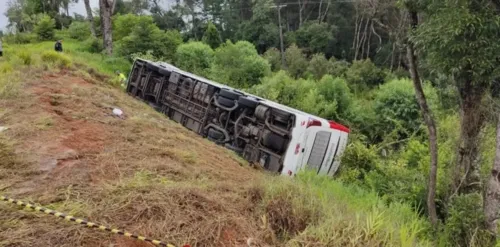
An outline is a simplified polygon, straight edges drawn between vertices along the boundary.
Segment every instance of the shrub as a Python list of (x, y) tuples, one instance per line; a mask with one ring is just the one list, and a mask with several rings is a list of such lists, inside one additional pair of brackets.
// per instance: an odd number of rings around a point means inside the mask
[(307, 61), (301, 49), (300, 49), (294, 44), (293, 44), (289, 47), (288, 47), (285, 53), (285, 57), (287, 68), (289, 72), (292, 76), (296, 78), (301, 77), (306, 70), (307, 68)]
[(272, 47), (265, 52), (263, 56), (269, 63), (271, 66), (271, 70), (274, 71), (278, 71), (282, 69), (282, 64), (281, 55), (280, 51), (276, 48)]
[(212, 49), (216, 49), (221, 43), (221, 40), (220, 35), (215, 25), (211, 22), (209, 22), (207, 26), (207, 28), (204, 34), (202, 39), (204, 43), (208, 44)]
[(201, 42), (190, 42), (185, 44), (180, 45), (177, 49), (175, 57), (175, 64), (180, 68), (199, 75), (207, 76), (209, 72), (208, 70), (213, 62), (214, 56), (214, 52), (209, 45)]
[(344, 79), (340, 78), (334, 78), (330, 75), (326, 75), (318, 82), (317, 86), (319, 94), (328, 102), (335, 102), (336, 106), (336, 110), (334, 115), (324, 116), (324, 117), (332, 119), (341, 119), (345, 118), (350, 111), (353, 97), (351, 92)]
[(75, 21), (73, 22), (72, 22), (68, 29), (69, 37), (75, 39), (82, 41), (87, 39), (90, 35), (90, 26), (88, 22), (81, 22)]
[(175, 30), (162, 31), (154, 24), (151, 16), (146, 17), (141, 17), (141, 20), (132, 29), (131, 33), (118, 42), (119, 50), (118, 48), (120, 54), (128, 57), (133, 53), (146, 52), (152, 49), (154, 57), (165, 58), (169, 60), (173, 60), (177, 48), (182, 42), (181, 34)]
[(28, 65), (28, 66), (32, 64), (32, 58), (31, 53), (25, 50), (22, 50), (18, 52), (17, 55), (22, 61), (24, 65)]
[(50, 17), (51, 16), (45, 15), (40, 19), (40, 20), (38, 24), (35, 26), (34, 30), (40, 40), (44, 41), (47, 40), (53, 40), (54, 38), (55, 30), (54, 32), (55, 26), (55, 20)]
[(316, 53), (318, 54), (314, 54), (309, 62), (309, 67), (308, 65), (307, 71), (312, 74), (313, 78), (317, 80), (321, 79), (324, 75), (328, 73), (329, 67), (329, 63), (328, 61), (322, 53)]
[(9, 35), (4, 37), (6, 43), (19, 44), (25, 44), (33, 42), (37, 40), (37, 35), (35, 34), (29, 33), (25, 33), (17, 32), (19, 33)]
[(63, 68), (67, 68), (71, 67), (72, 63), (71, 59), (65, 55), (57, 52), (55, 51), (46, 51), (41, 54), (41, 57), (42, 61), (48, 63), (56, 65)]
[(333, 57), (332, 56), (329, 60), (328, 73), (334, 76), (335, 77), (345, 77), (345, 74), (347, 70), (348, 70), (350, 65), (347, 61), (343, 60), (337, 60)]
[(306, 51), (308, 54), (322, 52), (326, 50), (330, 43), (334, 42), (333, 34), (335, 31), (337, 29), (324, 22), (319, 23), (316, 21), (310, 21), (305, 23), (295, 32), (297, 45), (302, 48), (307, 49)]
[[(397, 129), (399, 138), (406, 137), (417, 131), (422, 123), (420, 116), (420, 110), (416, 100), (413, 85), (409, 79), (402, 79), (400, 80), (393, 80), (380, 86), (380, 89), (376, 91), (374, 106), (380, 122), (390, 131)], [(425, 93), (431, 106), (431, 108), (437, 98), (435, 90), (428, 85), (424, 87)]]
[(86, 51), (92, 53), (101, 53), (104, 48), (102, 39), (99, 39), (95, 37), (89, 37), (88, 39), (84, 41), (82, 46), (84, 51)]
[(483, 207), (482, 203), (483, 199), (481, 195), (477, 193), (473, 193), (469, 194), (459, 195), (453, 198), (449, 206), (445, 229), (446, 243), (450, 246), (491, 246), (488, 240), (488, 235), (483, 229), (484, 216), (482, 211)]
[(218, 80), (234, 87), (243, 88), (258, 84), (264, 76), (270, 73), (270, 65), (265, 59), (258, 55), (254, 45), (246, 41), (239, 41), (234, 43), (228, 41), (220, 46), (215, 52), (214, 60), (211, 73), (211, 77), (215, 80)]
[(382, 69), (378, 68), (374, 63), (373, 64), (369, 58), (365, 60), (360, 60), (354, 61), (350, 68), (346, 72), (346, 78), (349, 83), (349, 85), (356, 89), (361, 89), (361, 90), (379, 85), (384, 82), (385, 74)]
[(11, 64), (7, 62), (4, 62), (0, 64), (0, 74), (4, 74), (9, 73), (13, 71), (13, 68)]
[(374, 147), (367, 147), (365, 144), (358, 140), (354, 140), (354, 141), (350, 143), (343, 154), (341, 164), (338, 175), (340, 180), (349, 183), (353, 183), (358, 182), (355, 180), (362, 180), (370, 171), (375, 170), (377, 166), (379, 161), (378, 156), (376, 152)]

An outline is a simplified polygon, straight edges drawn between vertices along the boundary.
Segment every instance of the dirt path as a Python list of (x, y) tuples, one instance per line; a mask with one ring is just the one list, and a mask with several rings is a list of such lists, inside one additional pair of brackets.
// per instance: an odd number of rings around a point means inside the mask
[[(188, 243), (194, 246), (243, 246), (247, 238), (259, 234), (259, 224), (249, 197), (253, 182), (259, 178), (259, 174), (245, 165), (233, 154), (213, 144), (167, 119), (147, 106), (112, 88), (97, 82), (85, 71), (66, 71), (37, 73), (24, 84), (23, 93), (14, 99), (0, 99), (0, 126), (7, 126), (0, 143), (0, 154), (12, 151), (16, 158), (8, 162), (0, 157), (0, 193), (20, 199), (28, 200), (84, 218), (175, 243)], [(16, 210), (10, 205), (0, 204), (0, 246), (150, 246), (130, 240), (91, 230), (32, 212)], [(115, 117), (111, 112), (114, 107), (122, 109), (125, 114), (123, 118)]]

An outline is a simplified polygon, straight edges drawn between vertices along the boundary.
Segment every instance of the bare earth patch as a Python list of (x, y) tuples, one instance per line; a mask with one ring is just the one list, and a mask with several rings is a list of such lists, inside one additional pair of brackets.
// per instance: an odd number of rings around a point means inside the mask
[[(194, 246), (246, 246), (247, 238), (262, 235), (259, 218), (252, 208), (254, 198), (248, 195), (253, 183), (260, 175), (224, 148), (217, 146), (165, 118), (142, 103), (113, 88), (79, 77), (77, 71), (63, 70), (58, 72), (47, 72), (31, 75), (24, 84), (23, 92), (17, 99), (0, 99), (0, 126), (8, 126), (9, 130), (2, 132), (15, 160), (0, 159), (0, 193), (15, 198), (38, 203), (51, 208), (93, 221), (180, 245), (187, 244)], [(148, 246), (152, 245), (89, 229), (48, 216), (0, 203), (0, 246)], [(111, 114), (114, 107), (121, 108), (126, 115), (123, 119)]]

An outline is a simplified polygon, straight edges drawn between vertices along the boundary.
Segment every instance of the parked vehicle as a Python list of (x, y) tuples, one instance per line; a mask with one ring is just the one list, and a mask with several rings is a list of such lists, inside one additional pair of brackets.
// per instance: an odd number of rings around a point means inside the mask
[(340, 163), (340, 157), (346, 147), (349, 129), (343, 125), (249, 94), (237, 90), (181, 70), (172, 65), (162, 62), (153, 62), (137, 58), (134, 63), (129, 78), (127, 89), (128, 93), (147, 102), (157, 110), (162, 112), (173, 120), (204, 137), (236, 152), (250, 162), (259, 164), (267, 170), (292, 176), (305, 167), (312, 169), (319, 174), (332, 175), (337, 171)]

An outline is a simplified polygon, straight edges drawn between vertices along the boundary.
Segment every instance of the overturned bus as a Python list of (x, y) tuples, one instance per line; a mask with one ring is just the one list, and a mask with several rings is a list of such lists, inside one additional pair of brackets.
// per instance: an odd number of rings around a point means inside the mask
[(154, 62), (141, 59), (136, 59), (133, 65), (126, 90), (131, 95), (141, 99), (176, 122), (206, 138), (236, 152), (251, 163), (255, 163), (270, 171), (292, 176), (305, 167), (314, 170), (317, 174), (332, 175), (337, 171), (340, 163), (340, 157), (346, 147), (349, 129), (343, 125), (249, 94), (195, 75), (163, 62)]

